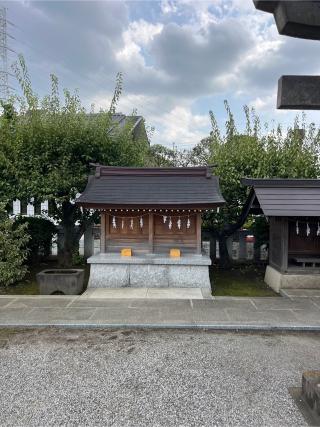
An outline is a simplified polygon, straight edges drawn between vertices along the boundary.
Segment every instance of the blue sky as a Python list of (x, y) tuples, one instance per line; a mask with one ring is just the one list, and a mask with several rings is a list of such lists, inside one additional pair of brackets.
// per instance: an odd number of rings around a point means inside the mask
[[(174, 143), (181, 148), (189, 148), (198, 142), (210, 132), (209, 109), (213, 110), (222, 127), (226, 119), (223, 103), (224, 98), (228, 100), (240, 129), (244, 126), (243, 104), (255, 107), (263, 122), (273, 120), (289, 126), (297, 112), (277, 111), (275, 107), (277, 79), (283, 74), (320, 74), (320, 46), (318, 42), (279, 36), (274, 23), (273, 16), (256, 10), (251, 0), (173, 1), (169, 0), (157, 1), (23, 1), (4, 1), (9, 19), (14, 25), (9, 25), (9, 32), (15, 38), (9, 40), (11, 46), (16, 52), (24, 54), (35, 90), (42, 96), (49, 91), (49, 75), (54, 72), (59, 78), (61, 87), (77, 88), (86, 106), (94, 103), (97, 108), (109, 106), (117, 71), (124, 72), (124, 92), (118, 107), (118, 111), (129, 114), (135, 109), (146, 118), (147, 125), (156, 127), (152, 142), (170, 146)], [(306, 117), (318, 124), (318, 112), (309, 112)], [(9, 58), (11, 62), (16, 58), (12, 52)], [(10, 83), (17, 88), (13, 78)]]

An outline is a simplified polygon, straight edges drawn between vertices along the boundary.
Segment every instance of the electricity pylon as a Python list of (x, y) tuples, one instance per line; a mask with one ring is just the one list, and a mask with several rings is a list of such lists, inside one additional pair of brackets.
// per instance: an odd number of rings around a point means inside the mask
[(6, 8), (0, 5), (0, 100), (6, 101), (9, 96), (9, 83), (8, 60), (8, 51), (9, 49), (7, 41), (8, 39), (7, 29), (7, 25)]

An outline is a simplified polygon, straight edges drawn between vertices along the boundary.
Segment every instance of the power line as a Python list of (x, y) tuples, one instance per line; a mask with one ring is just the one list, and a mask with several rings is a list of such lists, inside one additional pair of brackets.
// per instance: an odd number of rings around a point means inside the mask
[(0, 100), (6, 101), (9, 97), (11, 90), (15, 90), (9, 85), (9, 78), (12, 74), (8, 70), (8, 52), (12, 52), (15, 53), (13, 49), (8, 46), (8, 38), (14, 39), (7, 31), (7, 26), (9, 22), (7, 19), (7, 12), (6, 7), (0, 6)]

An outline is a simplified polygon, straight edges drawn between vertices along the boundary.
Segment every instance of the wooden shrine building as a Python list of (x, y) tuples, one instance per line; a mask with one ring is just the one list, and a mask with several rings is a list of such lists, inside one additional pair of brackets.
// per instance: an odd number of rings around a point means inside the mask
[(265, 215), (268, 219), (270, 228), (269, 241), (269, 264), (266, 271), (265, 278), (266, 283), (278, 292), (282, 288), (320, 288), (320, 180), (316, 179), (253, 179), (245, 178), (242, 182), (251, 188), (247, 205), (248, 213)]
[(201, 214), (207, 210), (215, 209), (225, 203), (220, 191), (218, 178), (212, 175), (210, 167), (170, 168), (122, 168), (97, 165), (94, 175), (90, 176), (85, 190), (75, 202), (85, 208), (99, 210), (101, 218), (100, 254), (91, 257), (87, 260), (91, 265), (89, 287), (119, 287), (123, 286), (152, 287), (166, 287), (170, 286), (189, 287), (209, 287), (208, 267), (211, 263), (209, 257), (202, 254), (201, 233)]

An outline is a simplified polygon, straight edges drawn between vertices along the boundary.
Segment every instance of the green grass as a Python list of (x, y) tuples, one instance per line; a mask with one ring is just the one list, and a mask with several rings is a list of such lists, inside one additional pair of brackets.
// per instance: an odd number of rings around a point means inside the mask
[[(40, 264), (36, 266), (29, 268), (29, 271), (26, 276), (22, 281), (7, 287), (0, 287), (0, 295), (39, 295), (39, 287), (36, 281), (36, 274), (41, 271), (47, 269), (54, 269), (59, 267), (56, 261), (48, 261), (48, 262)], [(80, 265), (71, 267), (72, 268), (85, 268), (86, 271), (85, 276), (85, 283), (87, 283), (89, 275), (89, 265), (83, 266), (78, 266)]]
[[(232, 296), (255, 297), (261, 297), (278, 296), (275, 292), (265, 284), (263, 280), (265, 267), (256, 267), (249, 265), (241, 265), (225, 270), (214, 266), (211, 271), (212, 278), (213, 292), (213, 296)], [(58, 268), (57, 262), (51, 261), (31, 268), (25, 279), (17, 284), (4, 288), (0, 288), (0, 294), (13, 295), (39, 295), (39, 288), (36, 279), (36, 273), (46, 269)], [(74, 268), (86, 268), (85, 282), (88, 282), (89, 272), (89, 265), (84, 266), (74, 266)]]
[[(39, 287), (36, 281), (36, 273), (46, 268), (46, 265), (40, 265), (42, 266), (32, 267), (23, 280), (19, 282), (9, 286), (5, 287), (0, 287), (0, 294), (5, 295), (39, 295)], [(50, 267), (51, 269), (51, 262)]]
[(260, 267), (241, 265), (243, 266), (236, 266), (229, 269), (220, 269), (215, 266), (212, 271), (212, 280), (213, 296), (231, 296), (254, 297), (273, 297), (279, 295), (263, 282), (265, 267)]

